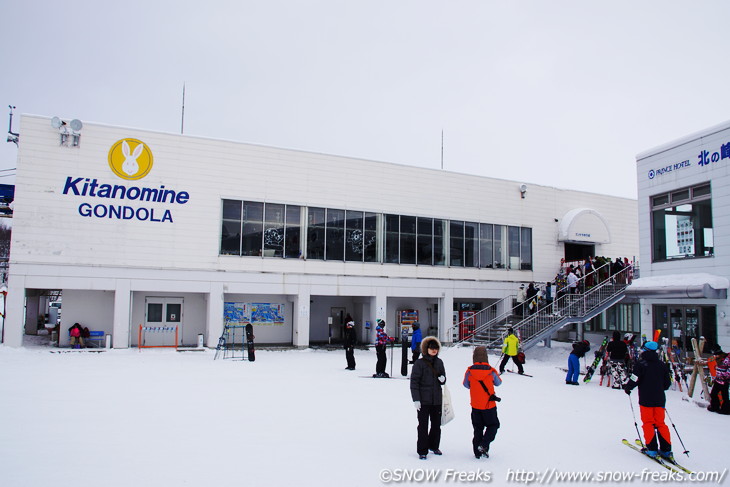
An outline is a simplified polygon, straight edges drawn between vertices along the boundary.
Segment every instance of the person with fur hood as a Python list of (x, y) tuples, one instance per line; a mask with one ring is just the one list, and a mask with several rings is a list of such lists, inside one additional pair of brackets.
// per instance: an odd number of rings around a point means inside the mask
[(446, 383), (445, 368), (443, 362), (438, 356), (441, 346), (439, 340), (435, 337), (426, 337), (421, 343), (422, 357), (415, 362), (410, 379), (410, 386), (412, 399), (417, 412), (418, 425), (417, 450), (420, 459), (426, 459), (429, 450), (436, 455), (442, 455), (440, 448), (442, 403), (442, 385)]
[(497, 413), (497, 402), (502, 401), (495, 393), (494, 388), (502, 383), (500, 376), (496, 370), (489, 365), (486, 346), (477, 346), (473, 353), (473, 365), (466, 369), (463, 384), (470, 391), (471, 407), (472, 405), (471, 419), (473, 427), (473, 437), (472, 442), (474, 455), (478, 459), (483, 457), (487, 459), (490, 445), (495, 438), (500, 425)]

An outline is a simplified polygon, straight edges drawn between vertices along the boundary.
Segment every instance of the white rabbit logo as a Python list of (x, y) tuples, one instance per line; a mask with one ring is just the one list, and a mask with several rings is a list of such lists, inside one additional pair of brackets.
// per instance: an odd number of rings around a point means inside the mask
[(123, 179), (128, 180), (138, 180), (147, 176), (152, 169), (154, 162), (154, 158), (149, 145), (137, 139), (131, 138), (125, 138), (118, 141), (111, 146), (108, 155), (108, 159), (109, 167), (114, 174)]
[(122, 144), (122, 152), (125, 158), (125, 159), (122, 165), (122, 169), (128, 176), (132, 176), (139, 171), (139, 165), (137, 160), (142, 153), (144, 149), (144, 144), (141, 143), (135, 148), (133, 153), (130, 153), (130, 149), (129, 145), (125, 139)]

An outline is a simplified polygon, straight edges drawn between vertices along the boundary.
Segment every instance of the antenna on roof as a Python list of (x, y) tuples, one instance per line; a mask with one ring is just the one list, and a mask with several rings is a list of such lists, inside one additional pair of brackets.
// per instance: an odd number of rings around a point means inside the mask
[(181, 125), (181, 134), (185, 133), (184, 132), (184, 118), (185, 98), (185, 83), (183, 84), (182, 99), (182, 104)]
[(9, 117), (9, 124), (8, 133), (9, 135), (7, 139), (7, 142), (12, 142), (16, 144), (16, 146), (18, 145), (19, 137), (19, 133), (13, 133), (12, 128), (13, 110), (17, 107), (9, 105), (8, 106), (10, 110)]

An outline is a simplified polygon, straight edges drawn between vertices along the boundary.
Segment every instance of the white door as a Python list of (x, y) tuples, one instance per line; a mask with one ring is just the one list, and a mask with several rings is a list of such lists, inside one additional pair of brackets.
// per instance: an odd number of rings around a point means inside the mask
[(144, 340), (147, 345), (171, 345), (175, 344), (175, 333), (172, 329), (177, 328), (178, 341), (177, 345), (182, 345), (183, 337), (183, 307), (184, 299), (171, 297), (145, 297), (145, 327), (152, 330), (144, 332)]

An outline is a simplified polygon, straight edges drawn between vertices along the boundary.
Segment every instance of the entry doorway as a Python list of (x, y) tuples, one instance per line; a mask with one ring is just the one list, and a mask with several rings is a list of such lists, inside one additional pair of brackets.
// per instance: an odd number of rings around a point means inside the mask
[(565, 259), (566, 262), (582, 261), (590, 257), (595, 257), (595, 245), (591, 244), (587, 244), (567, 243), (567, 241), (564, 245)]
[(343, 339), (343, 333), (346, 317), (346, 307), (330, 307), (330, 316), (329, 333), (330, 343), (340, 343)]
[[(178, 297), (145, 297), (145, 327), (152, 328), (170, 328), (177, 327), (178, 345), (182, 345), (183, 333), (183, 310), (184, 298)], [(175, 333), (171, 331), (160, 331), (146, 334), (145, 338), (148, 343), (153, 340), (155, 345), (160, 344), (173, 344)]]
[(693, 337), (699, 341), (702, 336), (706, 339), (702, 352), (707, 353), (717, 342), (717, 329), (716, 306), (654, 305), (654, 330), (661, 330), (661, 337), (668, 338), (670, 342), (676, 341), (677, 345), (685, 352), (691, 352), (692, 348), (691, 341)]

